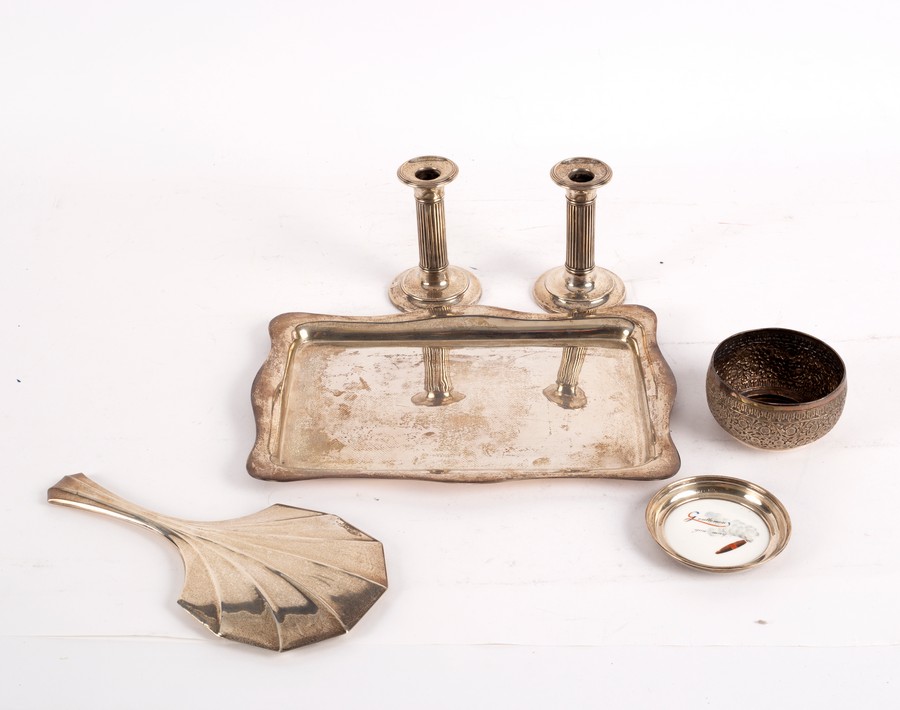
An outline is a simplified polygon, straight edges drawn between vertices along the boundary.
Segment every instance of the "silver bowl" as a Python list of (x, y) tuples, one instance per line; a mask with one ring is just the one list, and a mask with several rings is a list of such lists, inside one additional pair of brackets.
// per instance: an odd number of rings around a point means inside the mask
[(846, 368), (840, 356), (825, 343), (809, 335), (788, 329), (768, 328), (739, 333), (723, 341), (713, 353), (707, 374), (706, 389), (709, 408), (717, 422), (732, 436), (746, 444), (763, 449), (788, 449), (814, 442), (832, 429), (843, 411), (847, 389)]

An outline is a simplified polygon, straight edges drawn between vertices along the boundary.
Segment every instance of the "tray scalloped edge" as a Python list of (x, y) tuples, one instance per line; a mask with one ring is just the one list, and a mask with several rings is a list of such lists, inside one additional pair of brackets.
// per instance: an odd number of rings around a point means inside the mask
[(563, 468), (537, 471), (512, 471), (497, 469), (435, 469), (408, 471), (315, 469), (286, 466), (276, 461), (270, 451), (271, 432), (277, 416), (275, 405), (280, 396), (297, 329), (300, 325), (327, 322), (353, 324), (432, 323), (443, 318), (464, 317), (502, 318), (529, 321), (573, 322), (571, 316), (522, 312), (487, 306), (472, 306), (441, 312), (428, 311), (375, 316), (339, 316), (296, 312), (279, 315), (270, 322), (269, 331), (272, 345), (269, 355), (254, 380), (252, 388), (252, 403), (257, 430), (255, 443), (247, 461), (247, 469), (251, 476), (262, 480), (285, 481), (321, 478), (383, 478), (478, 483), (522, 479), (568, 478), (606, 478), (656, 480), (672, 477), (680, 469), (680, 457), (672, 440), (669, 423), (677, 387), (674, 375), (660, 352), (656, 338), (657, 319), (653, 310), (637, 305), (621, 305), (599, 313), (581, 316), (579, 322), (623, 317), (633, 322), (639, 332), (647, 367), (643, 373), (646, 391), (654, 394), (647, 397), (656, 455), (649, 461), (637, 466), (612, 469)]

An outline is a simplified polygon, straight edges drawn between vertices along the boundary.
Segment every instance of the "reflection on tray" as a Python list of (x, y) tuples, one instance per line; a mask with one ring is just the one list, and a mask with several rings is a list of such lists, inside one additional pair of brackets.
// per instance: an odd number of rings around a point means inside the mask
[(581, 409), (587, 405), (587, 396), (578, 383), (586, 355), (587, 349), (581, 346), (564, 346), (562, 358), (555, 383), (546, 387), (543, 391), (544, 396), (550, 401), (566, 409)]
[(454, 391), (448, 360), (449, 349), (444, 347), (423, 347), (422, 352), (424, 371), (424, 391), (414, 395), (411, 399), (413, 404), (423, 406), (443, 406), (458, 402), (465, 398), (465, 395), (458, 391)]

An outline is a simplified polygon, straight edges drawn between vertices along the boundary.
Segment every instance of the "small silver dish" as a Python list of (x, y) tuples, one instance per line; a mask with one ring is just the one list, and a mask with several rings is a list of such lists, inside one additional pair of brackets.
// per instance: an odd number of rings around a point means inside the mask
[(743, 443), (762, 449), (789, 449), (810, 443), (822, 437), (832, 429), (843, 411), (847, 390), (846, 368), (839, 355), (824, 342), (801, 332), (778, 328), (767, 328), (739, 333), (728, 338), (715, 349), (708, 369), (706, 385), (707, 400), (711, 413), (723, 429)]
[(733, 572), (752, 568), (779, 554), (787, 544), (791, 531), (791, 523), (787, 512), (779, 500), (761, 486), (739, 479), (717, 476), (696, 476), (673, 482), (659, 491), (648, 503), (645, 516), (647, 526), (653, 538), (668, 555), (693, 568), (713, 572)]

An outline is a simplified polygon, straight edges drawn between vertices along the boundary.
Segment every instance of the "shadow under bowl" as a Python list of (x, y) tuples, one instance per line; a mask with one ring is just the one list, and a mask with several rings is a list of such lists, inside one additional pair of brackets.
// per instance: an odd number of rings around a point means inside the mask
[(809, 335), (788, 329), (768, 328), (736, 334), (723, 341), (713, 353), (707, 375), (706, 388), (708, 405), (715, 419), (729, 434), (746, 444), (762, 449), (789, 449), (813, 442), (831, 430), (843, 411), (847, 391), (846, 368), (840, 356), (827, 344)]

